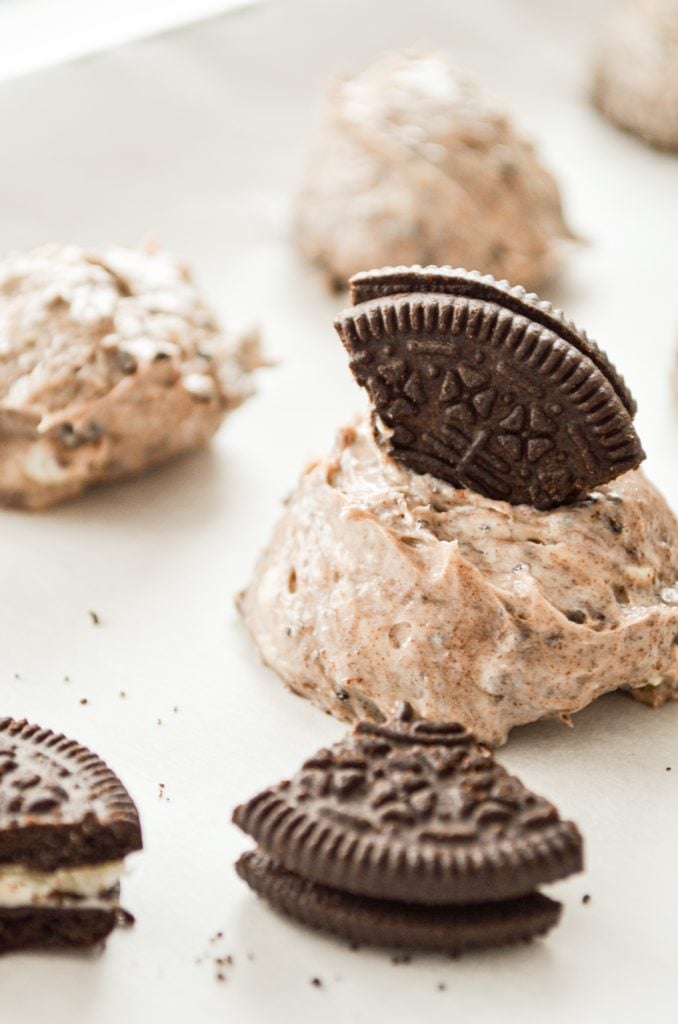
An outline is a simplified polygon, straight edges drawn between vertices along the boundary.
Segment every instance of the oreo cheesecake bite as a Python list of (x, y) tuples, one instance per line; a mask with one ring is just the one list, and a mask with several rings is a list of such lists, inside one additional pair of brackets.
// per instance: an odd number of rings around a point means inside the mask
[(390, 268), (357, 275), (352, 282), (354, 305), (339, 316), (336, 325), (358, 383), (366, 389), (372, 405), (371, 424), (358, 420), (340, 430), (334, 449), (306, 469), (238, 605), (264, 659), (294, 691), (341, 718), (381, 720), (397, 700), (407, 700), (426, 718), (461, 721), (483, 742), (502, 743), (513, 726), (548, 717), (568, 718), (601, 694), (618, 688), (655, 707), (678, 696), (678, 524), (667, 504), (637, 468), (645, 455), (634, 425), (635, 404), (627, 385), (601, 349), (559, 311), (519, 288), (459, 269)]
[(604, 115), (620, 127), (634, 133), (652, 145), (662, 149), (678, 151), (678, 0), (621, 0), (611, 8), (603, 28), (593, 72), (593, 99)]
[(327, 94), (318, 135), (309, 160), (297, 205), (296, 236), (299, 249), (333, 287), (343, 290), (349, 277), (366, 266), (379, 266), (388, 261), (448, 263), (485, 267), (491, 273), (536, 287), (554, 274), (572, 235), (563, 213), (558, 184), (533, 145), (505, 109), (472, 76), (449, 63), (442, 53), (405, 50), (385, 54), (360, 73), (337, 80)]
[(252, 372), (261, 363), (256, 336), (235, 338), (220, 328), (184, 264), (177, 257), (149, 246), (135, 250), (112, 246), (95, 249), (50, 244), (29, 252), (13, 252), (0, 265), (0, 506), (39, 510), (78, 495), (93, 486), (135, 475), (206, 444), (228, 414), (252, 393)]
[(0, 953), (29, 948), (60, 947), (86, 947), (103, 941), (120, 918), (119, 887), (125, 857), (143, 847), (137, 809), (119, 779), (98, 756), (71, 739), (26, 722), (3, 717), (0, 721)]
[(538, 891), (538, 887), (582, 869), (582, 839), (574, 823), (561, 820), (554, 805), (530, 792), (495, 761), (461, 724), (417, 720), (409, 705), (400, 705), (396, 717), (382, 725), (361, 722), (344, 741), (309, 758), (294, 777), (268, 789), (234, 810), (233, 821), (258, 842), (257, 850), (243, 854), (236, 865), (241, 877), (273, 906), (311, 926), (359, 943), (454, 953), (533, 938), (548, 931), (559, 919), (561, 906)]

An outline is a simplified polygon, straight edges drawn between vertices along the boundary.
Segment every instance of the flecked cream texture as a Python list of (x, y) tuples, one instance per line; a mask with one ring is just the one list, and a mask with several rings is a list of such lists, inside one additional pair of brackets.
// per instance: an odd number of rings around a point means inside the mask
[(0, 264), (0, 504), (36, 509), (75, 496), (90, 485), (135, 473), (206, 443), (228, 413), (250, 394), (249, 373), (258, 363), (256, 338), (233, 339), (221, 332), (193, 283), (189, 271), (176, 257), (151, 249), (92, 249), (52, 245), (25, 253), (14, 253)]
[(238, 605), (264, 660), (295, 691), (341, 719), (382, 718), (398, 700), (409, 700), (420, 714), (436, 719), (461, 720), (484, 742), (501, 744), (513, 726), (552, 716), (569, 716), (609, 690), (622, 689), (655, 706), (678, 696), (678, 523), (662, 497), (639, 471), (630, 472), (576, 504), (545, 512), (489, 499), (399, 466), (378, 448), (365, 424), (342, 429), (332, 455), (307, 467)]
[(561, 240), (573, 238), (563, 218), (558, 186), (529, 143), (516, 129), (505, 112), (467, 75), (451, 67), (440, 54), (403, 52), (387, 55), (365, 71), (337, 83), (327, 97), (317, 141), (312, 153), (298, 202), (297, 237), (301, 251), (324, 271), (330, 282), (342, 288), (352, 274), (372, 267), (419, 264), (466, 266), (532, 288), (551, 276), (562, 252)]

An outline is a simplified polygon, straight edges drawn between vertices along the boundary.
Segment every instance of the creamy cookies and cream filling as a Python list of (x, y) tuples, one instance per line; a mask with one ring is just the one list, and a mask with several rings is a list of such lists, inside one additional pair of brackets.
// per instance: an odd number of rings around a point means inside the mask
[(14, 253), (0, 264), (0, 503), (37, 509), (72, 496), (91, 485), (134, 473), (206, 443), (228, 413), (251, 393), (250, 374), (259, 362), (256, 338), (232, 339), (219, 328), (185, 267), (175, 256), (151, 248), (131, 250), (114, 247), (96, 249), (51, 245), (26, 253)]
[(547, 511), (496, 501), (405, 468), (380, 451), (365, 424), (342, 429), (333, 452), (307, 467), (240, 601), (240, 609), (264, 659), (291, 688), (340, 718), (383, 717), (398, 700), (410, 700), (420, 714), (435, 719), (460, 719), (482, 740), (500, 744), (513, 726), (548, 716), (568, 716), (609, 690), (624, 689), (652, 704), (678, 696), (678, 525), (665, 501), (640, 471), (629, 472), (578, 503)]

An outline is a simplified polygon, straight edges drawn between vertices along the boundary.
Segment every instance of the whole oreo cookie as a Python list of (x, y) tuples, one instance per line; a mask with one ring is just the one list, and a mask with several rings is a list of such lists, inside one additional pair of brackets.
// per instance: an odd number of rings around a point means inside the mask
[(119, 916), (119, 881), (124, 858), (142, 846), (140, 823), (135, 805), (119, 779), (96, 754), (67, 737), (22, 721), (0, 717), (0, 952), (32, 946), (57, 946), (90, 945), (103, 939), (114, 927)]
[[(234, 810), (233, 820), (259, 843), (258, 859), (244, 858), (237, 869), (253, 888), (298, 917), (321, 926), (325, 907), (328, 928), (346, 937), (368, 941), (373, 920), (384, 923), (371, 940), (376, 944), (402, 944), (434, 922), (437, 938), (424, 948), (458, 949), (541, 933), (557, 920), (559, 905), (531, 899), (538, 886), (564, 877), (582, 868), (582, 839), (574, 823), (562, 821), (553, 805), (532, 793), (494, 761), (492, 755), (458, 723), (435, 723), (416, 719), (408, 705), (403, 705), (395, 719), (382, 725), (360, 722), (346, 740), (309, 758), (293, 778), (268, 789)], [(473, 904), (483, 908), (474, 917)]]
[(357, 382), (366, 388), (374, 408), (375, 436), (391, 455), (417, 472), (430, 473), (457, 486), (468, 487), (491, 498), (545, 509), (572, 501), (637, 465), (645, 456), (632, 422), (636, 406), (624, 381), (598, 346), (548, 303), (490, 277), (462, 270), (412, 267), (389, 268), (356, 275), (350, 284), (356, 305), (338, 317), (335, 326), (351, 358), (351, 367)]

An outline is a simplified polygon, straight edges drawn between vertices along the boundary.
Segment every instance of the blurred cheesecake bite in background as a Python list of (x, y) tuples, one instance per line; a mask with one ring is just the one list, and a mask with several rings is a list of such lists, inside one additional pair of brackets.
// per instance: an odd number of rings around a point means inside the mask
[(328, 93), (318, 137), (308, 164), (297, 207), (296, 236), (301, 252), (324, 273), (329, 283), (341, 290), (350, 276), (365, 267), (407, 264), (445, 264), (475, 268), (532, 288), (546, 281), (555, 271), (564, 241), (574, 238), (565, 221), (557, 183), (503, 109), (469, 75), (451, 66), (440, 53), (403, 52), (390, 53), (359, 74), (337, 81)]
[(614, 8), (604, 27), (594, 71), (594, 100), (603, 113), (619, 126), (636, 134), (656, 147), (678, 150), (678, 0), (627, 0)]

